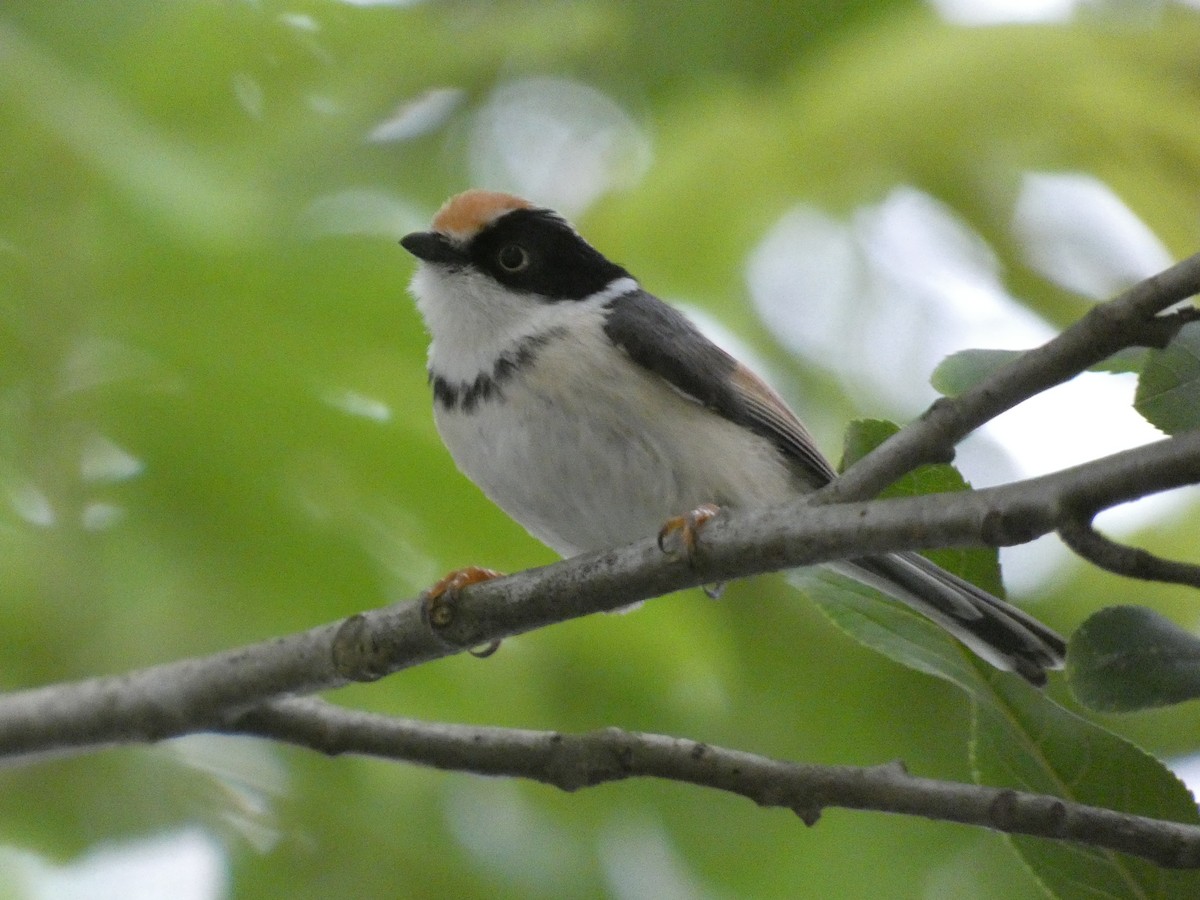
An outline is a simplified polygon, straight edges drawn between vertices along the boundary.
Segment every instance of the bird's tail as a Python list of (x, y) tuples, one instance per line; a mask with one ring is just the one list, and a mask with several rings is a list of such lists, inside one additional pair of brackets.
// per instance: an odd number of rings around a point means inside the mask
[(1066, 649), (1065, 640), (1054, 631), (1023, 611), (943, 569), (916, 553), (902, 553), (879, 557), (862, 558), (835, 564), (834, 568), (905, 603), (947, 630), (983, 659), (1002, 670), (1014, 671), (1036, 686), (1045, 685), (1047, 670), (1063, 668)]

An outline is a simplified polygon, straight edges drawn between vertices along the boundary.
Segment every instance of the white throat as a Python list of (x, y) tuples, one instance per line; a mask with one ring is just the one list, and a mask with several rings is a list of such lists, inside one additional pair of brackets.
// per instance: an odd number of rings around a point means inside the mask
[(564, 327), (568, 328), (581, 317), (595, 317), (604, 305), (613, 299), (638, 289), (638, 283), (631, 277), (618, 278), (603, 289), (580, 301), (543, 302), (532, 296), (507, 289), (488, 276), (470, 269), (448, 269), (422, 262), (418, 267), (410, 286), (431, 337), (428, 360), (431, 372), (451, 382), (471, 382), (480, 372), (490, 372), (499, 357), (526, 339)]

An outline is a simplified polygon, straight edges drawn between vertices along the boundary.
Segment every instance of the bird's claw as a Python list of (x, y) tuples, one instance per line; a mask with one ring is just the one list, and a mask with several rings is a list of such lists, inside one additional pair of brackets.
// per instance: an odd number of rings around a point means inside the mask
[[(445, 628), (450, 625), (454, 617), (453, 602), (458, 592), (468, 586), (501, 577), (505, 574), (496, 570), (474, 566), (469, 566), (451, 572), (439, 580), (424, 592), (421, 599), (423, 618), (435, 629)], [(478, 658), (485, 658), (495, 653), (501, 644), (501, 640), (494, 640), (479, 648), (470, 648), (467, 652)]]
[[(706, 524), (718, 515), (720, 508), (714, 504), (705, 503), (682, 515), (667, 520), (658, 533), (657, 542), (659, 549), (666, 554), (680, 551), (690, 566), (696, 561), (700, 541), (698, 536)], [(667, 544), (668, 540), (677, 541), (678, 545), (669, 548)]]

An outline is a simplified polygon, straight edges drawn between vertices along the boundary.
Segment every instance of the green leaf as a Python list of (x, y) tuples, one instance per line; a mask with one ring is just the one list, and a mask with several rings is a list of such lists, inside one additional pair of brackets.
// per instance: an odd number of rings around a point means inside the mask
[[(1013, 674), (998, 672), (933, 623), (875, 590), (830, 571), (811, 569), (792, 573), (789, 579), (807, 593), (830, 619), (855, 639), (906, 666), (949, 681), (967, 693), (972, 702), (972, 764), (978, 783), (1036, 792), (1131, 813), (1200, 824), (1200, 815), (1189, 792), (1162, 764), (1127, 741), (1067, 710)], [(1011, 842), (1047, 891), (1057, 897), (1170, 897), (1200, 895), (1200, 873), (1169, 872), (1125, 855), (1042, 839), (1014, 836)], [(951, 465), (925, 466), (890, 486), (883, 496), (909, 496), (922, 493), (968, 489), (968, 485)], [(847, 431), (844, 455), (847, 464), (859, 459), (897, 430), (891, 422), (854, 422)], [(1101, 649), (1133, 653), (1117, 622)], [(939, 563), (990, 588), (987, 580), (958, 561), (938, 559)], [(1141, 628), (1148, 649), (1161, 644), (1166, 636), (1163, 624)], [(1148, 673), (1148, 682), (1161, 691), (1164, 678)], [(1072, 655), (1079, 653), (1072, 640)]]
[[(1165, 766), (1126, 740), (1074, 714), (1016, 676), (993, 670), (940, 628), (904, 606), (843, 576), (820, 570), (802, 570), (789, 576), (836, 624), (860, 642), (909, 667), (946, 680), (964, 690), (972, 700), (971, 762), (977, 783), (1057, 796), (1073, 801), (1129, 813), (1200, 825), (1200, 814), (1188, 790)], [(1200, 896), (1200, 873), (1168, 871), (1129, 856), (1075, 844), (1030, 837), (1011, 836), (1012, 843), (1036, 877), (1052, 896), (1067, 898), (1131, 898)]]
[(823, 567), (811, 567), (788, 572), (788, 580), (805, 594), (841, 629), (864, 645), (879, 652), (908, 667), (947, 680), (971, 693), (976, 679), (971, 653), (941, 628), (903, 604), (866, 585)]
[(848, 425), (843, 440), (843, 454), (838, 472), (844, 472), (901, 429), (897, 424), (886, 420), (872, 419), (854, 420)]
[(1021, 355), (1025, 351), (990, 349), (967, 349), (952, 354), (941, 361), (931, 374), (930, 384), (940, 393), (946, 396), (956, 396), (964, 392), (1000, 368)]
[(1152, 351), (1148, 348), (1140, 347), (1128, 347), (1113, 354), (1095, 365), (1089, 367), (1088, 371), (1115, 374), (1140, 373), (1145, 365)]
[(1135, 409), (1151, 423), (1168, 434), (1177, 434), (1200, 426), (1200, 323), (1191, 323), (1183, 328), (1165, 349), (1150, 352), (1138, 383), (1134, 404)]
[(1070, 686), (1076, 697), (1087, 706), (1102, 711), (1129, 711), (1165, 706), (1200, 697), (1200, 639), (1150, 609), (1133, 606), (1118, 606), (1104, 609), (1091, 616), (1073, 635), (1069, 647), (1067, 672)]
[[(1005, 596), (997, 552), (994, 548), (974, 547), (970, 548), (951, 548), (931, 550), (924, 553), (932, 561), (1001, 598)], [(880, 498), (895, 498), (970, 490), (970, 485), (951, 464), (935, 464), (920, 467), (897, 480), (880, 494)], [(855, 420), (847, 428), (844, 440), (842, 471), (899, 431), (899, 426), (887, 420)]]
[[(950, 492), (970, 489), (970, 485), (951, 464), (933, 464), (919, 467), (903, 476), (879, 494), (880, 498), (910, 497), (924, 494)], [(900, 430), (898, 425), (887, 420), (867, 419), (853, 421), (848, 425), (844, 438), (841, 471), (846, 470)]]
[[(958, 396), (1026, 352), (1019, 350), (981, 349), (966, 349), (946, 357), (934, 370), (929, 380), (934, 389), (946, 396)], [(1093, 366), (1089, 367), (1088, 371), (1115, 374), (1140, 372), (1151, 352), (1144, 348), (1134, 347), (1119, 351)]]
[[(1068, 711), (1019, 679), (996, 672), (982, 672), (974, 703), (972, 759), (976, 779), (981, 783), (1055, 795), (1081, 803), (1144, 816), (1200, 825), (1200, 814), (1189, 791), (1162, 763), (1117, 735)], [(1051, 895), (1066, 898), (1172, 898), (1200, 896), (1200, 873), (1165, 870), (1135, 857), (1090, 847), (1023, 836), (1010, 836), (1011, 842)]]

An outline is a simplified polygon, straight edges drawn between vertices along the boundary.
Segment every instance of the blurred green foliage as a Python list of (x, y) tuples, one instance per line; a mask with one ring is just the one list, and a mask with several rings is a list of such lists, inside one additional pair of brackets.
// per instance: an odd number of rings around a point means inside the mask
[[(755, 319), (742, 282), (746, 255), (784, 211), (802, 200), (841, 216), (911, 183), (955, 209), (1000, 255), (1008, 288), (1053, 322), (1071, 321), (1085, 303), (1037, 274), (1008, 227), (1022, 172), (1083, 170), (1106, 182), (1176, 255), (1196, 250), (1200, 140), (1197, 14), (1166, 3), (1134, 21), (1096, 9), (1068, 24), (961, 29), (916, 2), (457, 2), (401, 4), (9, 0), (0, 11), (0, 350), (0, 684), (11, 689), (140, 666), (258, 640), (411, 595), (446, 569), (470, 563), (517, 569), (553, 559), (455, 472), (431, 425), (421, 323), (404, 290), (412, 265), (394, 241), (470, 180), (468, 123), (496, 85), (523, 75), (555, 75), (595, 86), (625, 108), (652, 140), (653, 162), (637, 185), (606, 196), (578, 224), (595, 243), (660, 293), (687, 298), (715, 315), (777, 368), (785, 391), (819, 424), (855, 416), (827, 375), (787, 357)], [(832, 810), (811, 830), (792, 816), (676, 785), (623, 783), (568, 796), (545, 789), (225, 740), (203, 754), (185, 740), (170, 747), (115, 751), (6, 770), (0, 780), (0, 840), (61, 864), (101, 845), (196, 827), (215, 837), (237, 897), (1042, 896), (1002, 837), (953, 826)], [(451, 659), (335, 695), (338, 702), (431, 719), (572, 730), (611, 725), (675, 734), (800, 761), (871, 764), (902, 757), (920, 775), (969, 779), (967, 702), (951, 687), (856, 646), (778, 577), (733, 585), (719, 604), (693, 592), (650, 603), (636, 614), (579, 621), (510, 642), (491, 660)], [(1065, 633), (1101, 604), (1137, 601), (1191, 625), (1194, 596), (1179, 588), (1137, 585), (1077, 565), (1046, 584), (1035, 612)], [(1200, 746), (1194, 708), (1187, 706), (1104, 722), (1154, 753), (1179, 756)], [(404, 141), (366, 138), (401, 105), (439, 87), (463, 92), (443, 123)], [(1164, 523), (1144, 539), (1167, 556), (1194, 550), (1194, 519)]]

